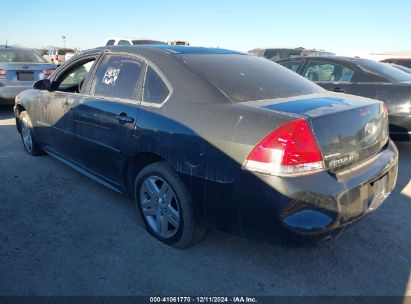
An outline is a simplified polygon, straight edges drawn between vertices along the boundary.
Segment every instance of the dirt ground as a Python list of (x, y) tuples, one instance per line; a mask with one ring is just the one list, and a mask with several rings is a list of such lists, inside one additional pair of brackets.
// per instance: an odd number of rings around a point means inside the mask
[(25, 153), (18, 133), (15, 126), (11, 107), (1, 107), (0, 115), (0, 295), (248, 295), (253, 296), (276, 295), (382, 295), (411, 296), (411, 143), (398, 143), (400, 161), (398, 182), (394, 192), (380, 208), (346, 231), (338, 238), (313, 248), (291, 249), (234, 237), (218, 231), (211, 231), (203, 242), (187, 250), (178, 250), (159, 243), (146, 232), (131, 201), (98, 184), (67, 167), (49, 156), (31, 157)]

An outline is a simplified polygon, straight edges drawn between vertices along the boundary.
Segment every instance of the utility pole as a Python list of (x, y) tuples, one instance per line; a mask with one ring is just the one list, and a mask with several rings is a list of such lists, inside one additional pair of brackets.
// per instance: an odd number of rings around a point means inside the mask
[(63, 35), (62, 37), (63, 41), (64, 49), (66, 47), (65, 40), (66, 40), (66, 36)]

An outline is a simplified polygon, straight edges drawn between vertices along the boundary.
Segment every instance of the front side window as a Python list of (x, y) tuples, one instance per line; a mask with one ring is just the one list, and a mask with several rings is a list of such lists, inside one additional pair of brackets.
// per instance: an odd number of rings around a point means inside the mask
[(142, 66), (141, 62), (134, 58), (115, 55), (107, 57), (98, 69), (94, 80), (91, 93), (96, 96), (109, 97), (128, 99), (135, 99), (135, 90), (140, 74)]
[(56, 80), (56, 83), (59, 83), (58, 88), (55, 90), (59, 91), (72, 92), (79, 93), (84, 82), (87, 76), (90, 72), (94, 63), (95, 59), (91, 59), (91, 60), (84, 62), (81, 64), (76, 66), (71, 70), (66, 73), (64, 73), (62, 77)]
[(327, 81), (334, 82), (350, 82), (353, 75), (354, 71), (344, 66), (338, 64), (321, 62), (310, 61), (307, 66), (304, 73), (304, 77), (312, 81), (316, 81), (327, 82)]
[(145, 80), (144, 87), (144, 97), (143, 101), (151, 103), (160, 104), (165, 101), (171, 91), (169, 89), (163, 80), (153, 68), (148, 67)]

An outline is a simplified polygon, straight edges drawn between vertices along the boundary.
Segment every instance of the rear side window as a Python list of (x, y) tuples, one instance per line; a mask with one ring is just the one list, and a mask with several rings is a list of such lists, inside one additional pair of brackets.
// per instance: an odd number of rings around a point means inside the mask
[(113, 55), (114, 56), (107, 57), (97, 70), (91, 93), (97, 96), (110, 97), (128, 99), (135, 99), (135, 92), (142, 66), (141, 62), (134, 58), (125, 57)]
[(106, 44), (107, 46), (114, 45), (115, 40), (108, 40)]
[(205, 78), (215, 86), (226, 94), (231, 100), (240, 102), (296, 96), (322, 92), (322, 88), (297, 74), (278, 64), (260, 57), (240, 54), (186, 54), (181, 55), (185, 63), (192, 69)]
[(151, 103), (160, 104), (165, 101), (170, 93), (170, 91), (168, 87), (163, 80), (153, 68), (148, 67), (145, 80), (144, 87), (144, 96), (143, 101)]

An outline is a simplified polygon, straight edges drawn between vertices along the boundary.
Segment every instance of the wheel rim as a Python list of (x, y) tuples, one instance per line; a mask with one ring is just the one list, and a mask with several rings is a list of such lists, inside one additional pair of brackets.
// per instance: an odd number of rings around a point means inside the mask
[(140, 201), (142, 213), (151, 229), (158, 235), (163, 238), (171, 238), (176, 234), (180, 225), (181, 217), (177, 198), (171, 186), (163, 179), (157, 176), (148, 176), (143, 182), (140, 191)]
[(22, 130), (22, 136), (24, 145), (28, 152), (31, 152), (33, 147), (33, 143), (30, 129), (29, 124), (27, 120), (27, 118), (23, 117), (22, 122), (21, 128)]

